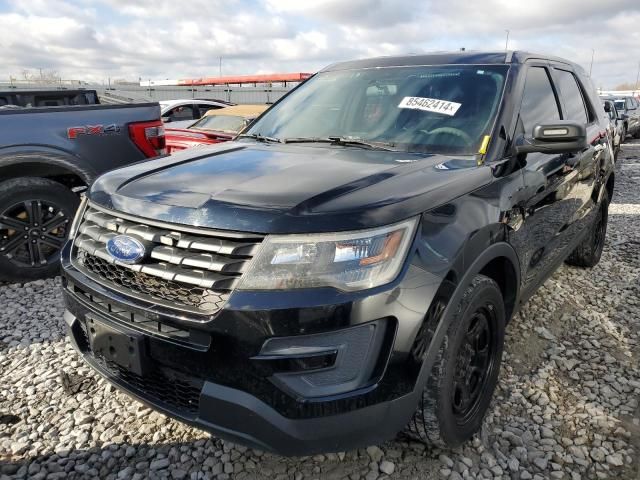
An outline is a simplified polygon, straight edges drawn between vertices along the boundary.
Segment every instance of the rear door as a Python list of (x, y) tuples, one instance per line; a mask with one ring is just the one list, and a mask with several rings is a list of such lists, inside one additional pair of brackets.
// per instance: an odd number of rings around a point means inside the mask
[(573, 202), (576, 207), (573, 218), (567, 226), (568, 239), (577, 234), (590, 223), (588, 215), (594, 207), (593, 193), (599, 178), (602, 164), (606, 155), (610, 154), (609, 143), (605, 126), (600, 121), (601, 112), (595, 110), (588, 96), (586, 86), (582, 84), (574, 73), (565, 68), (554, 68), (553, 73), (555, 81), (559, 88), (563, 111), (563, 118), (586, 125), (588, 146), (584, 151), (573, 154), (567, 154), (565, 168), (567, 175), (573, 175), (577, 178), (572, 183), (572, 190), (566, 193), (567, 201)]

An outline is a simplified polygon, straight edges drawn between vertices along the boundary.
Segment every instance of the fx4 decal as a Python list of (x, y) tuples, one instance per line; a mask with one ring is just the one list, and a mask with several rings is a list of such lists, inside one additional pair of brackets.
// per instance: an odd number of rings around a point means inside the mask
[(115, 124), (111, 124), (109, 125), (91, 125), (71, 127), (67, 128), (67, 135), (69, 139), (76, 139), (80, 135), (97, 135), (116, 134), (120, 132), (120, 126)]

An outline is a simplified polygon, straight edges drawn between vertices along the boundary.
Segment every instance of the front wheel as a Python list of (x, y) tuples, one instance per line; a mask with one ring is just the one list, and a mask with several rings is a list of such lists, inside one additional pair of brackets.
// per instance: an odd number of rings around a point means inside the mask
[(483, 275), (476, 275), (466, 290), (454, 313), (454, 317), (447, 331), (431, 373), (414, 416), (407, 427), (406, 432), (409, 436), (433, 445), (444, 447), (455, 447), (470, 439), (480, 428), (496, 386), (502, 357), (506, 317), (502, 295), (499, 287), (495, 281)]
[(79, 198), (60, 183), (47, 179), (32, 177), (23, 177), (0, 182), (0, 281), (28, 281), (53, 276), (59, 272), (60, 253), (66, 239), (69, 227), (79, 203)]

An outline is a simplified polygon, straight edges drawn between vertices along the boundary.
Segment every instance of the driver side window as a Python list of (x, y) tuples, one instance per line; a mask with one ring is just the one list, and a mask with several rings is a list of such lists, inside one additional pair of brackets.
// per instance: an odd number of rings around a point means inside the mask
[(185, 120), (194, 119), (194, 111), (191, 105), (181, 105), (183, 106), (178, 106), (173, 109), (169, 115), (172, 121)]
[(561, 119), (557, 100), (548, 74), (546, 68), (542, 67), (533, 67), (528, 69), (520, 112), (520, 117), (524, 127), (526, 137), (532, 136), (534, 125), (553, 122)]

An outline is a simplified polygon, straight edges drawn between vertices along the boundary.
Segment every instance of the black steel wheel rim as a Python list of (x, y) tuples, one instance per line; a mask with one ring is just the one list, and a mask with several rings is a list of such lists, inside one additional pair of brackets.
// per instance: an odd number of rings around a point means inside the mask
[(16, 266), (32, 268), (46, 266), (58, 258), (66, 237), (69, 218), (60, 206), (52, 202), (34, 199), (14, 203), (0, 213), (0, 255)]
[(452, 410), (458, 424), (462, 425), (468, 422), (478, 411), (484, 391), (496, 364), (495, 355), (497, 348), (497, 341), (495, 333), (495, 310), (492, 305), (486, 304), (475, 311), (470, 317), (466, 324), (464, 338), (458, 349), (451, 397)]

